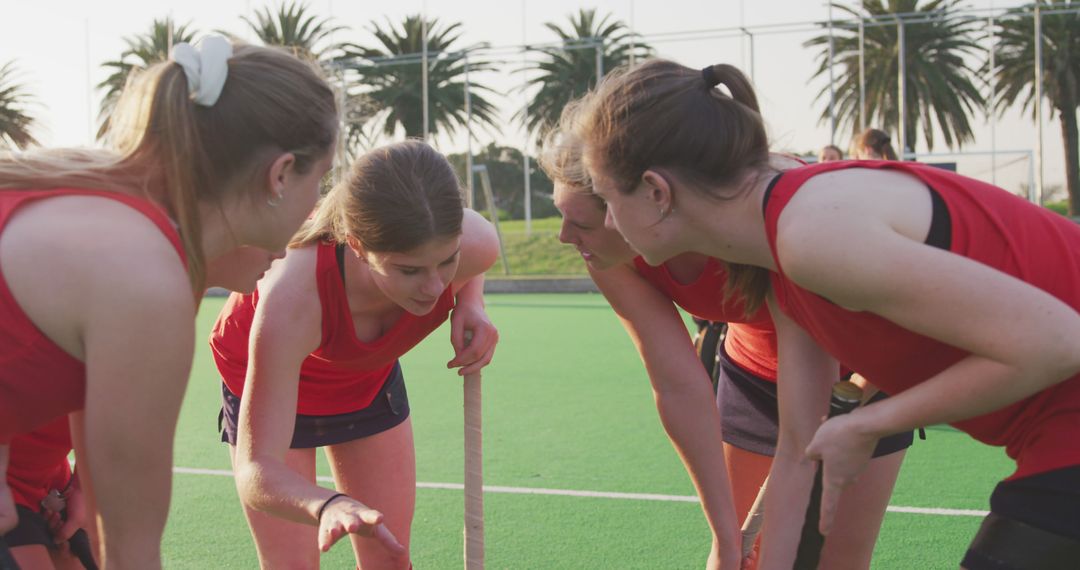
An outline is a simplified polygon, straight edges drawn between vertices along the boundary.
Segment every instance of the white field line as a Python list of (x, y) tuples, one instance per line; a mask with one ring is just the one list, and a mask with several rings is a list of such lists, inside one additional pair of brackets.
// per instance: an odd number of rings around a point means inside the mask
[[(492, 493), (522, 494), (632, 500), (697, 503), (699, 499), (695, 496), (589, 491), (540, 488), (483, 485), (484, 492)], [(987, 515), (988, 511), (960, 509), (932, 508), (893, 506), (889, 505), (887, 512), (944, 516), (962, 516), (983, 517)], [(206, 475), (232, 477), (233, 472), (226, 470), (174, 467), (173, 472), (181, 474)], [(464, 490), (463, 484), (418, 482), (416, 488), (454, 490)], [(332, 482), (332, 477), (319, 475), (318, 480), (324, 482)]]

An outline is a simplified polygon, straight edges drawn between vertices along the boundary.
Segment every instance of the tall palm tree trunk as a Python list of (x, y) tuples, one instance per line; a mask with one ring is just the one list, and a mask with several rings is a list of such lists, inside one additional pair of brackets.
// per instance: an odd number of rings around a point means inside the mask
[(1060, 119), (1065, 156), (1066, 186), (1068, 196), (1069, 216), (1077, 216), (1080, 211), (1080, 133), (1078, 133), (1077, 110), (1077, 102), (1065, 102), (1060, 111)]

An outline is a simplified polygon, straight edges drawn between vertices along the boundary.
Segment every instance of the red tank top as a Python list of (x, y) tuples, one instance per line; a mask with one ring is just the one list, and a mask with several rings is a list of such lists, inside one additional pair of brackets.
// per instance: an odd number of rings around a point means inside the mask
[(709, 258), (700, 275), (692, 283), (682, 284), (674, 278), (666, 264), (652, 267), (639, 256), (633, 259), (637, 272), (646, 280), (680, 307), (697, 318), (729, 324), (724, 348), (731, 360), (748, 371), (761, 378), (775, 382), (777, 375), (777, 354), (775, 330), (767, 309), (764, 305), (749, 319), (744, 313), (742, 300), (730, 299), (724, 303), (723, 292), (727, 277), (726, 267), (716, 258)]
[[(322, 332), (320, 344), (301, 364), (297, 413), (304, 415), (334, 415), (352, 412), (370, 405), (400, 357), (442, 324), (447, 319), (454, 304), (453, 291), (448, 287), (428, 314), (419, 317), (405, 311), (397, 322), (381, 337), (369, 343), (360, 342), (355, 336), (355, 326), (337, 263), (334, 243), (317, 244), (316, 279), (321, 308)], [(232, 294), (224, 306), (210, 337), (210, 344), (219, 370), (228, 389), (237, 396), (242, 395), (247, 365), (248, 338), (258, 299), (258, 291), (249, 295)]]
[(40, 509), (40, 502), (51, 489), (64, 490), (70, 480), (71, 472), (68, 456), (72, 448), (68, 418), (64, 415), (29, 433), (17, 435), (11, 440), (7, 481), (16, 502), (36, 512)]
[[(17, 303), (0, 271), (0, 343), (0, 443), (7, 443), (14, 434), (28, 432), (62, 415), (82, 409), (85, 395), (85, 364), (64, 351), (38, 329)], [(0, 190), (0, 233), (18, 208), (34, 201), (59, 196), (98, 196), (116, 200), (140, 212), (152, 221), (173, 244), (185, 264), (186, 259), (179, 237), (170, 220), (159, 207), (144, 199), (112, 192), (76, 189), (55, 189), (51, 190)]]
[[(906, 162), (862, 161), (825, 163), (786, 171), (772, 189), (765, 206), (766, 231), (774, 258), (778, 260), (775, 241), (779, 215), (805, 181), (815, 174), (846, 168), (892, 169), (916, 176), (941, 197), (951, 220), (951, 252), (995, 268), (1048, 292), (1076, 309), (1080, 309), (1080, 226), (1052, 212), (1033, 205), (999, 188), (933, 167)], [(967, 356), (966, 352), (907, 330), (871, 313), (848, 311), (815, 294), (795, 286), (780, 270), (771, 280), (780, 308), (841, 362), (868, 378), (888, 394), (896, 394), (918, 384)], [(953, 424), (957, 428), (990, 445), (1003, 446), (1018, 465), (1013, 479), (1080, 463), (1080, 383), (1078, 375), (1003, 409)]]

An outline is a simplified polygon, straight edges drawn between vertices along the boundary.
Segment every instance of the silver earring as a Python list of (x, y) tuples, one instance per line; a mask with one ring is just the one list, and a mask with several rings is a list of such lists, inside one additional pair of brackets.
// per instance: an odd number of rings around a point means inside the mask
[(267, 205), (271, 207), (276, 207), (282, 202), (283, 198), (283, 192), (276, 192), (272, 198), (267, 198)]

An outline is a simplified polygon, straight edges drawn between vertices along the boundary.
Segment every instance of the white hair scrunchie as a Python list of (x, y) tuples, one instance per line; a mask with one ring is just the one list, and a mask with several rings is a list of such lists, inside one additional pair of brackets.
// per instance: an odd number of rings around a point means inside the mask
[(172, 59), (182, 67), (188, 82), (190, 97), (196, 104), (207, 107), (213, 106), (217, 101), (223, 89), (228, 73), (228, 60), (233, 54), (232, 44), (225, 38), (219, 35), (205, 36), (195, 47), (188, 43), (180, 43), (173, 46)]

